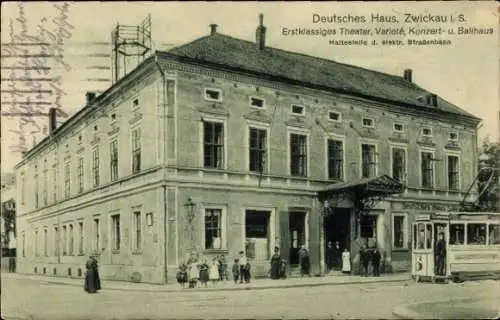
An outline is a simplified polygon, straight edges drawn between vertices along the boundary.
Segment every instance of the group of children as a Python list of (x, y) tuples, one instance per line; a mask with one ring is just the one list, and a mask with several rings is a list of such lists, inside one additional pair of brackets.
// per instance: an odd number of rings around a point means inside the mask
[[(220, 255), (213, 258), (210, 264), (207, 261), (207, 259), (201, 258), (194, 256), (188, 259), (187, 263), (181, 263), (181, 264), (177, 273), (177, 281), (184, 289), (187, 282), (189, 288), (195, 288), (203, 286), (208, 287), (209, 281), (215, 288), (219, 281), (228, 280), (227, 265), (224, 255)], [(238, 283), (238, 281), (248, 283), (250, 282), (250, 266), (243, 251), (242, 250), (239, 257), (235, 259), (232, 268), (232, 272), (235, 283)]]

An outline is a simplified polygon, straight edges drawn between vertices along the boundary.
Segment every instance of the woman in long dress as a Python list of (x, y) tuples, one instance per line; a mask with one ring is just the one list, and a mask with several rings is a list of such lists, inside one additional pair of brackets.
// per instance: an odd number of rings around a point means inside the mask
[(276, 247), (274, 249), (274, 253), (272, 257), (270, 262), (271, 268), (270, 275), (271, 279), (278, 279), (280, 278), (280, 274), (281, 260), (279, 249), (280, 248)]
[(310, 275), (310, 258), (308, 250), (306, 249), (304, 245), (302, 245), (300, 250), (299, 251), (299, 255), (301, 271), (301, 276), (308, 275)]
[(96, 259), (92, 256), (90, 256), (85, 265), (86, 269), (84, 284), (84, 290), (89, 293), (97, 293), (97, 291), (101, 289), (100, 279), (98, 269), (98, 264)]
[(342, 254), (342, 272), (345, 273), (349, 273), (351, 272), (351, 268), (350, 253), (347, 248), (346, 248)]

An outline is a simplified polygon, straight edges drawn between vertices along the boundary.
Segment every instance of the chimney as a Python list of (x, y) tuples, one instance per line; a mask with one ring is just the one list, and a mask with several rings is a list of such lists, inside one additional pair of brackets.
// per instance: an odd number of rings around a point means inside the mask
[(409, 82), (412, 82), (412, 69), (405, 69), (404, 72), (404, 79)]
[(432, 93), (427, 96), (427, 104), (431, 106), (437, 107), (438, 105), (437, 99), (437, 95)]
[(211, 35), (212, 35), (216, 34), (218, 25), (216, 24), (210, 24), (209, 27), (210, 25)]
[(57, 126), (57, 112), (56, 114), (57, 109), (55, 108), (50, 108), (49, 111), (49, 134), (52, 135), (55, 130)]
[(256, 30), (256, 41), (257, 49), (259, 50), (263, 50), (265, 47), (265, 42), (266, 28), (263, 24), (263, 14), (260, 14), (259, 17), (259, 21), (260, 23)]
[(96, 92), (93, 92), (89, 91), (87, 92), (86, 93), (86, 105), (90, 105), (93, 100), (94, 100), (96, 96)]

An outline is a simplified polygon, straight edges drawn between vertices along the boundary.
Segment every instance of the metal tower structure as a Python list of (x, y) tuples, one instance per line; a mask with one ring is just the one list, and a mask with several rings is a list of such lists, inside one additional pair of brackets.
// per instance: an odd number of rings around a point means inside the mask
[(124, 76), (142, 62), (152, 50), (151, 27), (151, 13), (139, 25), (135, 26), (117, 25), (113, 30), (111, 34), (112, 42), (111, 68), (112, 72), (112, 84), (116, 83), (120, 78)]

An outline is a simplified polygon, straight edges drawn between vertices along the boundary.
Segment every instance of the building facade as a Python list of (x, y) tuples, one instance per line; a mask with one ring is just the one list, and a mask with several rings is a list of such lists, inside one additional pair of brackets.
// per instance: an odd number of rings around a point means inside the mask
[[(18, 182), (18, 272), (78, 277), (89, 254), (99, 255), (102, 278), (160, 283), (174, 279), (178, 264), (195, 250), (209, 258), (223, 253), (230, 262), (242, 249), (247, 252), (256, 277), (267, 274), (273, 247), (280, 246), (282, 256), (293, 265), (298, 263), (298, 250), (303, 243), (310, 250), (314, 274), (324, 273), (325, 245), (328, 241), (338, 241), (353, 252), (354, 261), (361, 237), (383, 252), (385, 270), (409, 270), (410, 252), (410, 226), (416, 212), (455, 209), (476, 175), (477, 118), (413, 84), (410, 69), (402, 76), (389, 75), (326, 60), (271, 48), (265, 45), (265, 28), (260, 20), (254, 43), (219, 34), (213, 24), (209, 35), (167, 52), (157, 52), (99, 96), (89, 95), (87, 105), (60, 127), (26, 154), (16, 168)], [(382, 176), (406, 185), (402, 193), (377, 202), (359, 227), (362, 232), (355, 232), (354, 203), (348, 196), (323, 201), (320, 194), (330, 186), (383, 181)]]

